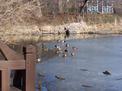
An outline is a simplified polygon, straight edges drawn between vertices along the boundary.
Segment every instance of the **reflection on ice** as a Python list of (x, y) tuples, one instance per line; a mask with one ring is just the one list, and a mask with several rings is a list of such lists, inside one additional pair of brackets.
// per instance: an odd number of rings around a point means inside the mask
[[(66, 38), (65, 34), (59, 34), (61, 35), (53, 34), (43, 34), (41, 35), (7, 35), (2, 37), (1, 40), (5, 41), (9, 43), (14, 43), (18, 42), (16, 43), (20, 42), (18, 43), (25, 42), (36, 42), (49, 41), (60, 40), (64, 40)], [(91, 34), (92, 35), (86, 34), (71, 34), (69, 38), (67, 39), (79, 39), (90, 38), (94, 38), (99, 36), (101, 35)]]

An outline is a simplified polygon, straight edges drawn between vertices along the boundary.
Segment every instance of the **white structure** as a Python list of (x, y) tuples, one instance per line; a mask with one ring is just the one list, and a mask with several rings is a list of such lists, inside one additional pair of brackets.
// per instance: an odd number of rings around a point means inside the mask
[(113, 13), (113, 3), (109, 1), (111, 0), (89, 0), (87, 3), (87, 7), (86, 5), (87, 9), (87, 12), (90, 13), (100, 13), (105, 14), (108, 13), (106, 14), (110, 13), (108, 14)]

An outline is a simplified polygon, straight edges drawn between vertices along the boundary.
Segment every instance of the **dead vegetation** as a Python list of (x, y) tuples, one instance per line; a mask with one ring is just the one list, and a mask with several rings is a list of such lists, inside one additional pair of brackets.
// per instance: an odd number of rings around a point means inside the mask
[(31, 23), (33, 24), (39, 21), (36, 20), (39, 20), (41, 18), (42, 14), (41, 10), (40, 7), (41, 9), (41, 4), (39, 0), (1, 0), (0, 3), (0, 22), (1, 20), (0, 25), (1, 27), (11, 25), (9, 26), (20, 24), (25, 24), (23, 25)]
[[(39, 33), (41, 28), (41, 26), (50, 25), (56, 26), (63, 25), (67, 25), (67, 24), (80, 22), (82, 20), (88, 24), (86, 25), (90, 25), (93, 27), (97, 27), (97, 29), (104, 29), (104, 27), (106, 27), (116, 25), (120, 22), (120, 18), (118, 16), (112, 15), (93, 14), (84, 14), (83, 16), (78, 13), (78, 12), (56, 13), (57, 12), (61, 10), (60, 8), (63, 8), (59, 5), (54, 7), (53, 4), (54, 3), (53, 0), (0, 0), (0, 33), (1, 35), (4, 34), (3, 36), (10, 34), (30, 34)], [(108, 28), (111, 29), (113, 29), (113, 27)], [(108, 25), (107, 26), (103, 26), (106, 25)], [(61, 3), (60, 1), (59, 3)], [(49, 12), (50, 11), (52, 12)], [(94, 28), (93, 29), (94, 31)]]

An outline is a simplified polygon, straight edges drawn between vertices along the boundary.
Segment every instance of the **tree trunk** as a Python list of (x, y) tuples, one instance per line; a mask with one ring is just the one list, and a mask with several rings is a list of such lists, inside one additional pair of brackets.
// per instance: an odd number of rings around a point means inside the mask
[(59, 13), (63, 13), (63, 1), (61, 0), (59, 0)]

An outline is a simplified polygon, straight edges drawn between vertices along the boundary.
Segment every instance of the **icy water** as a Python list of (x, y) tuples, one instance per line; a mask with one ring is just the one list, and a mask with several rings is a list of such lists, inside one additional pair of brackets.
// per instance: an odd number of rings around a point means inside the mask
[[(70, 44), (68, 56), (66, 57), (62, 57), (62, 54), (59, 55), (44, 61), (41, 63), (37, 64), (36, 68), (38, 73), (42, 76), (36, 78), (38, 83), (39, 79), (42, 79), (42, 91), (88, 91), (122, 91), (122, 36), (115, 36), (109, 37), (111, 36), (108, 37), (101, 38), (83, 39), (79, 39), (75, 40), (71, 39), (72, 40), (67, 40), (66, 43)], [(72, 56), (71, 57), (70, 52), (72, 52), (72, 47), (76, 47), (77, 49), (74, 56)], [(57, 43), (55, 42), (47, 44), (50, 48), (54, 46)], [(112, 75), (107, 75), (103, 74), (104, 70), (105, 72), (106, 70), (110, 72), (111, 74)], [(61, 77), (63, 79), (57, 79), (57, 77)]]

